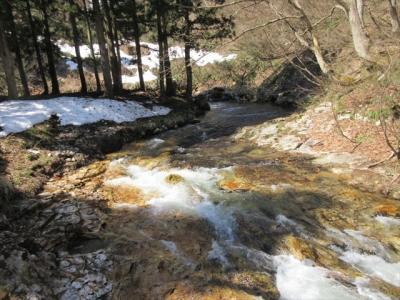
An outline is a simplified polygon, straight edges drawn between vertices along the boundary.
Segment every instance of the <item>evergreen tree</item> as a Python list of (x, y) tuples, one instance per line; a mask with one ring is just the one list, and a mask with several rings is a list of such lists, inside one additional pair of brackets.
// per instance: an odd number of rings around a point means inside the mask
[(48, 69), (51, 80), (52, 86), (52, 95), (56, 95), (60, 94), (59, 86), (56, 69), (54, 55), (54, 46), (52, 42), (51, 35), (51, 31), (49, 21), (48, 7), (52, 3), (48, 0), (40, 0), (40, 8), (43, 15), (44, 35), (44, 40), (46, 48), (47, 59), (48, 63)]
[[(184, 42), (185, 52), (186, 91), (186, 98), (191, 100), (193, 92), (193, 80), (191, 54), (190, 55), (192, 49), (196, 49), (202, 46), (204, 48), (209, 48), (214, 41), (233, 36), (234, 21), (232, 16), (226, 16), (219, 12), (218, 7), (206, 9), (201, 8), (202, 2), (201, 0), (177, 0), (176, 5), (179, 9), (175, 11), (174, 20), (171, 29), (171, 33), (174, 38)], [(215, 4), (223, 4), (224, 1), (214, 0)]]
[(83, 64), (80, 52), (80, 36), (77, 24), (77, 19), (78, 7), (74, 1), (75, 0), (69, 0), (69, 18), (71, 25), (72, 31), (75, 50), (76, 57), (80, 79), (81, 85), (81, 93), (87, 94), (87, 86), (83, 68)]

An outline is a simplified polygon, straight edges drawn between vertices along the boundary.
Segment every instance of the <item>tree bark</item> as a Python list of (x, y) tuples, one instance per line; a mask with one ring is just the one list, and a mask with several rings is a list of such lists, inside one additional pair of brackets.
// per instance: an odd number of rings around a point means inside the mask
[(93, 37), (92, 33), (91, 26), (88, 9), (87, 8), (86, 0), (83, 1), (84, 7), (84, 11), (87, 29), (87, 33), (91, 55), (91, 59), (92, 57), (94, 71), (96, 84), (96, 90), (99, 94), (101, 91), (101, 85), (98, 71), (98, 67), (96, 58), (93, 45)]
[(134, 36), (136, 52), (138, 70), (140, 89), (141, 91), (145, 91), (145, 86), (143, 74), (143, 68), (141, 52), (140, 39), (141, 34), (140, 31), (138, 21), (137, 9), (136, 4), (136, 0), (132, 0), (133, 12), (133, 22)]
[(164, 14), (163, 13), (161, 17), (162, 23), (162, 28), (163, 46), (164, 56), (163, 54), (164, 60), (165, 75), (166, 83), (166, 95), (168, 96), (172, 96), (175, 94), (175, 90), (173, 81), (171, 65), (169, 54), (168, 36), (166, 19)]
[(109, 52), (111, 65), (111, 72), (113, 80), (113, 87), (115, 93), (119, 93), (122, 89), (122, 83), (121, 74), (119, 73), (119, 69), (117, 56), (114, 41), (115, 39), (113, 29), (113, 24), (110, 12), (110, 7), (107, 0), (101, 0), (106, 18), (106, 40)]
[(93, 8), (95, 16), (96, 30), (99, 46), (101, 59), (103, 75), (106, 91), (106, 96), (113, 97), (113, 87), (112, 80), (110, 72), (110, 64), (108, 55), (108, 51), (106, 47), (106, 42), (104, 34), (104, 30), (103, 17), (102, 13), (100, 9), (99, 0), (92, 0)]
[(14, 58), (9, 48), (7, 38), (5, 34), (5, 28), (2, 20), (0, 18), (0, 57), (2, 61), (3, 65), (8, 92), (8, 98), (14, 99), (14, 98), (18, 97), (18, 93), (17, 88), (14, 71)]
[(349, 3), (348, 8), (349, 23), (350, 23), (354, 46), (357, 53), (361, 58), (368, 60), (370, 59), (369, 52), (369, 48), (370, 42), (368, 37), (363, 27), (363, 19), (360, 15), (360, 5), (359, 0), (348, 0)]
[(69, 0), (70, 5), (72, 10), (69, 15), (72, 29), (74, 43), (75, 51), (80, 79), (81, 83), (81, 93), (86, 94), (87, 94), (87, 86), (83, 68), (83, 64), (80, 52), (80, 42), (79, 33), (76, 22), (76, 14), (74, 11), (75, 7), (76, 8), (74, 3), (73, 0)]
[(9, 22), (11, 34), (13, 45), (12, 45), (15, 52), (15, 56), (19, 74), (25, 97), (29, 96), (30, 94), (28, 83), (25, 70), (24, 68), (22, 56), (20, 47), (19, 46), (19, 41), (17, 33), (16, 28), (14, 17), (10, 3), (7, 1), (5, 1), (5, 6), (8, 19), (9, 17)]
[(161, 98), (165, 98), (165, 75), (164, 56), (163, 35), (163, 31), (162, 31), (160, 6), (158, 5), (156, 13), (157, 33), (157, 37), (159, 49), (159, 82), (160, 94)]
[(363, 28), (365, 27), (364, 24), (364, 10), (365, 6), (364, 4), (364, 0), (356, 0), (356, 4), (359, 17)]
[(46, 5), (47, 5), (44, 0), (41, 0), (41, 9), (43, 14), (44, 32), (44, 39), (46, 47), (46, 51), (48, 62), (49, 74), (51, 79), (52, 85), (52, 95), (56, 95), (60, 94), (59, 86), (58, 82), (53, 50), (53, 45), (51, 41), (51, 35), (49, 23), (48, 18), (49, 20)]
[(397, 33), (399, 33), (400, 31), (400, 21), (397, 9), (397, 0), (388, 0), (390, 17), (391, 17), (392, 31), (392, 32)]
[(186, 81), (186, 98), (191, 101), (192, 100), (193, 88), (193, 77), (191, 59), (190, 53), (191, 49), (191, 43), (190, 39), (191, 31), (191, 27), (190, 14), (189, 9), (185, 9), (184, 13), (185, 23), (185, 34), (184, 38), (185, 48), (185, 59)]
[(39, 45), (37, 41), (37, 37), (34, 23), (31, 11), (30, 1), (26, 0), (27, 9), (28, 15), (31, 31), (32, 37), (36, 55), (36, 58), (38, 63), (39, 73), (42, 81), (43, 87), (43, 94), (47, 95), (49, 92), (49, 90), (45, 73)]

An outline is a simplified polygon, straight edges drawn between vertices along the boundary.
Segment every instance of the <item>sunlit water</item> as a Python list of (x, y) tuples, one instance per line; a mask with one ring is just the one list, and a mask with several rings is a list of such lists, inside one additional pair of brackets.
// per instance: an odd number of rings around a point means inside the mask
[[(140, 203), (114, 202), (115, 216), (111, 233), (127, 239), (133, 239), (139, 228), (148, 243), (159, 242), (157, 255), (172, 255), (192, 279), (198, 274), (206, 273), (215, 277), (244, 272), (269, 275), (282, 300), (322, 300), (365, 299), (380, 300), (395, 299), (399, 296), (400, 278), (399, 248), (393, 245), (392, 237), (399, 238), (400, 218), (374, 215), (369, 209), (376, 203), (383, 200), (381, 196), (364, 193), (348, 186), (335, 175), (315, 167), (305, 157), (294, 157), (265, 148), (260, 149), (245, 141), (238, 142), (231, 137), (240, 128), (247, 125), (253, 125), (287, 114), (282, 110), (270, 106), (254, 105), (242, 106), (216, 103), (209, 114), (199, 123), (162, 134), (152, 139), (127, 146), (111, 164), (109, 168), (117, 168), (123, 175), (115, 175), (105, 179), (104, 186), (114, 189), (133, 188), (140, 190)], [(309, 257), (299, 257), (283, 242), (287, 236), (294, 236), (309, 245), (316, 254)], [(231, 178), (235, 182), (240, 179), (251, 187), (228, 191), (219, 184), (226, 178)], [(251, 297), (263, 298), (265, 286), (243, 289)], [(205, 254), (201, 245), (195, 245), (197, 235), (208, 245)], [(184, 225), (196, 220), (205, 221), (196, 227)], [(179, 274), (170, 275), (177, 282), (184, 281)], [(148, 251), (141, 256), (151, 259), (152, 252)], [(194, 286), (204, 279), (193, 279)], [(145, 283), (137, 283), (140, 290)], [(171, 182), (171, 175), (177, 180)]]

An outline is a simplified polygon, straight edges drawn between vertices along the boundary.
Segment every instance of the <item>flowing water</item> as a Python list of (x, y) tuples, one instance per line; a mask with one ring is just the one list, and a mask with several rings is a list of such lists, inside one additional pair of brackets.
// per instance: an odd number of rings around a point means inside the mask
[(287, 114), (283, 110), (265, 105), (217, 104), (212, 105), (212, 110), (201, 122), (161, 134), (154, 138), (128, 145), (121, 151), (112, 155), (100, 188), (110, 201), (110, 213), (102, 236), (117, 262), (112, 275), (114, 280), (114, 294), (116, 299), (283, 299), (287, 300), (370, 299), (377, 300), (400, 299), (400, 227), (399, 202), (359, 190), (347, 184), (347, 179), (314, 164), (310, 158), (276, 151), (266, 147), (258, 147), (245, 140), (235, 140), (234, 133), (242, 127), (254, 125)]

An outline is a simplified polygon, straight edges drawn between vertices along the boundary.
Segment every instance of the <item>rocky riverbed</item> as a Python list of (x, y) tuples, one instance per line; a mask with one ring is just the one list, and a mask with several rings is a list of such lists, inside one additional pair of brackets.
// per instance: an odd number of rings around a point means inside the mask
[[(35, 201), (27, 201), (17, 218), (26, 220), (26, 235), (14, 236), (6, 230), (3, 239), (10, 246), (2, 257), (2, 278), (9, 278), (2, 291), (4, 295), (10, 292), (23, 298), (38, 299), (60, 298), (65, 299), (282, 299), (398, 299), (400, 294), (400, 205), (398, 201), (379, 192), (352, 183), (355, 172), (332, 172), (332, 167), (316, 163), (314, 157), (296, 152), (279, 151), (268, 145), (256, 145), (249, 136), (237, 134), (243, 126), (251, 126), (283, 116), (287, 112), (271, 106), (251, 105), (214, 104), (211, 112), (198, 124), (193, 124), (124, 146), (120, 151), (108, 155), (102, 160), (51, 180)], [(353, 170), (350, 165), (340, 164), (340, 169)]]

